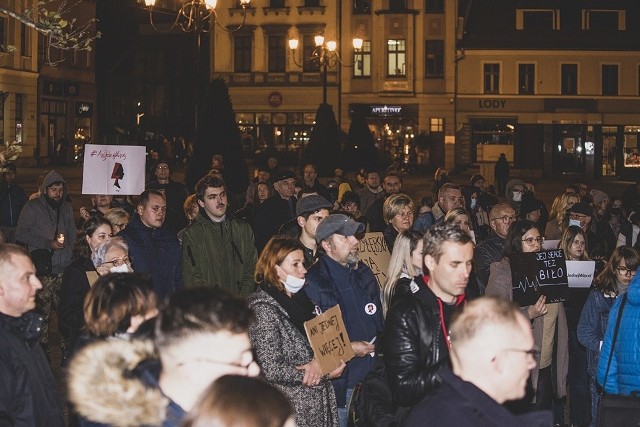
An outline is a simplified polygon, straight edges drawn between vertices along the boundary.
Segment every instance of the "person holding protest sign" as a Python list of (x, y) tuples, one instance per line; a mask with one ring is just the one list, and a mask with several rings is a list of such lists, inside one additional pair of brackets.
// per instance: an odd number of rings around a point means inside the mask
[[(589, 287), (569, 287), (568, 299), (564, 303), (569, 334), (569, 373), (568, 381), (570, 394), (571, 420), (576, 425), (585, 425), (588, 412), (589, 390), (587, 371), (587, 357), (585, 347), (579, 343), (577, 333), (578, 321), (589, 292)], [(567, 261), (590, 261), (587, 244), (587, 236), (584, 230), (577, 226), (567, 226), (562, 235), (558, 247), (563, 250)]]
[(577, 335), (579, 342), (587, 348), (587, 368), (591, 397), (591, 426), (595, 427), (600, 397), (597, 388), (596, 377), (601, 346), (603, 341), (608, 322), (609, 313), (616, 298), (627, 290), (634, 273), (640, 265), (640, 254), (634, 249), (625, 246), (616, 248), (603, 270), (594, 281), (594, 287), (589, 294), (581, 313), (577, 328)]
[[(566, 381), (568, 370), (568, 334), (565, 310), (561, 303), (546, 304), (546, 297), (542, 294), (534, 304), (520, 308), (523, 312), (532, 322), (536, 348), (540, 348), (540, 353), (536, 355), (536, 367), (531, 372), (531, 379), (535, 395), (532, 400), (525, 396), (525, 401), (518, 402), (525, 405), (531, 401), (535, 410), (551, 409), (554, 391), (558, 399), (566, 397)], [(486, 295), (499, 296), (513, 301), (512, 271), (510, 261), (510, 256), (520, 253), (537, 252), (541, 250), (544, 239), (536, 225), (528, 220), (518, 220), (512, 224), (505, 240), (504, 256), (501, 261), (491, 264), (489, 279), (486, 290)], [(556, 379), (552, 378), (552, 371), (556, 373)]]
[(422, 275), (423, 269), (423, 238), (422, 234), (414, 230), (405, 230), (398, 235), (395, 242), (394, 249), (391, 255), (387, 272), (387, 279), (382, 290), (383, 296), (382, 300), (383, 312), (385, 315), (395, 300), (402, 295), (411, 295), (410, 284), (415, 276)]
[(267, 381), (282, 391), (293, 405), (295, 422), (298, 427), (313, 426), (338, 426), (338, 416), (335, 392), (329, 380), (340, 377), (346, 366), (344, 362), (336, 369), (323, 377), (320, 363), (315, 357), (305, 332), (304, 323), (314, 318), (316, 312), (314, 304), (302, 289), (305, 284), (305, 275), (303, 247), (298, 240), (282, 236), (275, 236), (267, 243), (256, 264), (255, 279), (259, 286), (258, 290), (249, 297), (248, 302), (255, 314), (255, 321), (249, 326), (249, 335), (258, 362)]

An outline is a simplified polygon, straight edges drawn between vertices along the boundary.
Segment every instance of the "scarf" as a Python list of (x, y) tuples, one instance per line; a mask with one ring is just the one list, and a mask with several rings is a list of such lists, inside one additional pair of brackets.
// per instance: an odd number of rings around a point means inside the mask
[(294, 294), (290, 297), (283, 291), (278, 290), (275, 286), (265, 283), (261, 285), (262, 289), (276, 301), (286, 312), (290, 320), (297, 329), (306, 337), (306, 332), (304, 328), (304, 322), (308, 321), (315, 317), (315, 306), (304, 291), (302, 290)]

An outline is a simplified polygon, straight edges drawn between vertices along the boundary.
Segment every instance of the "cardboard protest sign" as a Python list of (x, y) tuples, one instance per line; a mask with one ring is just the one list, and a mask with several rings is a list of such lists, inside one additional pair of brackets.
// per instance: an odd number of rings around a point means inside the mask
[(146, 150), (145, 146), (131, 146), (86, 144), (84, 151), (84, 160), (82, 194), (131, 195), (139, 195), (145, 190), (145, 172)]
[(511, 267), (513, 300), (521, 306), (526, 306), (535, 304), (541, 294), (546, 296), (546, 303), (562, 302), (566, 300), (568, 292), (567, 270), (563, 249), (513, 254), (509, 256)]
[(568, 286), (571, 288), (589, 288), (593, 281), (595, 269), (595, 261), (571, 261), (567, 260), (566, 263), (567, 270)]
[(372, 232), (370, 233), (366, 233), (359, 243), (359, 248), (360, 260), (370, 267), (376, 278), (380, 287), (386, 282), (388, 267), (391, 255), (383, 236), (383, 232)]
[(346, 328), (344, 324), (340, 307), (336, 305), (315, 318), (304, 323), (305, 328), (309, 342), (314, 351), (315, 357), (319, 362), (324, 376), (338, 367), (342, 361), (346, 362), (355, 357)]

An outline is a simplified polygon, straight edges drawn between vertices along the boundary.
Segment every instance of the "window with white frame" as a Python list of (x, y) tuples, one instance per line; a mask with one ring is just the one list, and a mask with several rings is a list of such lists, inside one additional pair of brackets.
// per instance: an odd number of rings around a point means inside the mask
[(500, 91), (500, 63), (485, 63), (483, 67), (483, 88), (485, 94), (498, 94)]

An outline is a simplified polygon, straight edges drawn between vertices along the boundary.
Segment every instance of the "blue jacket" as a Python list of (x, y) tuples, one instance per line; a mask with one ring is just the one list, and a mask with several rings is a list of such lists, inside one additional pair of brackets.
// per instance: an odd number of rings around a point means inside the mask
[[(323, 311), (339, 304), (350, 341), (370, 341), (382, 331), (383, 325), (382, 307), (380, 299), (380, 290), (376, 279), (370, 268), (364, 262), (359, 262), (356, 268), (345, 267), (323, 254), (319, 259), (309, 270), (305, 278), (306, 282), (304, 289), (311, 300)], [(375, 357), (356, 357), (347, 363), (347, 368), (341, 377), (333, 381), (339, 408), (345, 406), (346, 394), (346, 389), (354, 387), (373, 368)], [(375, 310), (370, 305), (375, 304)]]
[(622, 299), (618, 298), (613, 305), (609, 315), (609, 320), (601, 351), (601, 357), (598, 366), (597, 377), (598, 383), (603, 385), (605, 392), (612, 394), (630, 395), (634, 391), (640, 392), (640, 274), (636, 274), (629, 286), (627, 293), (628, 297), (624, 308), (607, 378), (604, 384), (605, 374), (607, 368), (615, 326)]
[(132, 259), (132, 264), (134, 271), (150, 274), (155, 291), (160, 301), (183, 287), (183, 283), (181, 267), (181, 248), (176, 235), (164, 227), (156, 228), (147, 227), (141, 221), (137, 214), (118, 235), (124, 239), (129, 247), (129, 255)]
[(607, 297), (597, 289), (591, 289), (581, 313), (577, 328), (577, 337), (579, 342), (586, 347), (587, 355), (587, 368), (589, 376), (593, 378), (596, 376), (600, 351), (600, 342), (603, 341), (607, 325), (609, 313), (615, 300), (615, 297)]

